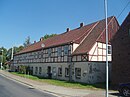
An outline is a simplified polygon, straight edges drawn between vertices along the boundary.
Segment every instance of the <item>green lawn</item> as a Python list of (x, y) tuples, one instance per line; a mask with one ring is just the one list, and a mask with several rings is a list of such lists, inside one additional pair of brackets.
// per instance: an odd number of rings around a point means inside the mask
[(72, 88), (89, 89), (94, 89), (95, 90), (100, 89), (104, 89), (105, 87), (105, 83), (92, 84), (88, 84), (75, 82), (63, 81), (52, 79), (42, 78), (35, 76), (22, 74), (15, 72), (10, 72), (13, 74), (19, 76), (28, 78), (34, 80), (42, 82), (49, 84), (60, 86), (68, 87), (69, 89), (69, 87)]

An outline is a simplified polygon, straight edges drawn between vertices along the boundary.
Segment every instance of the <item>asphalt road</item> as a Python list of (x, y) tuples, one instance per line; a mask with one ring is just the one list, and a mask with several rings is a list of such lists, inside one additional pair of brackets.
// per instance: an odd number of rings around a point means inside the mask
[(30, 87), (17, 83), (4, 77), (0, 75), (0, 97), (57, 97), (50, 94), (44, 93), (40, 91)]

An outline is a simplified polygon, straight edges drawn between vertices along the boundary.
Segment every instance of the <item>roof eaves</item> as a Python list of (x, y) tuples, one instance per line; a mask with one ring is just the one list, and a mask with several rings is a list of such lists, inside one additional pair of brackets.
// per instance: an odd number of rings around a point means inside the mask
[(23, 52), (19, 53), (21, 52), (14, 54), (14, 56), (17, 55), (23, 54), (36, 51), (49, 48), (56, 47), (69, 44), (76, 43), (72, 41), (69, 42), (57, 45), (54, 45), (46, 47), (33, 50)]

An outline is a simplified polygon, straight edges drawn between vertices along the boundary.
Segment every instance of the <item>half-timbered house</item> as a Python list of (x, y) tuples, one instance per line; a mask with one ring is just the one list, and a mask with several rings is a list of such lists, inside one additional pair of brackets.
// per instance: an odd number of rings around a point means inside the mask
[[(105, 66), (106, 54), (105, 33), (105, 19), (99, 21), (86, 25), (85, 26), (82, 22), (78, 28), (71, 30), (67, 27), (66, 32), (45, 40), (42, 37), (39, 42), (35, 42), (18, 53), (14, 55), (14, 64), (13, 64), (16, 69), (20, 66), (22, 65), (27, 66), (29, 66), (32, 71), (33, 71), (33, 75), (47, 77), (55, 79), (64, 80), (72, 80), (78, 82), (90, 83), (103, 82), (105, 79)], [(109, 42), (112, 37), (115, 34), (119, 27), (118, 23), (115, 17), (113, 16), (108, 18), (108, 20)], [(109, 44), (108, 60), (111, 61), (111, 46), (110, 41)]]

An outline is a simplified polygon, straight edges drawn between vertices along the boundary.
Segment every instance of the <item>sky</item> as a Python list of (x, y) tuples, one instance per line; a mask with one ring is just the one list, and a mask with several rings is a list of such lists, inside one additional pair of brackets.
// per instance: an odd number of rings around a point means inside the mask
[[(39, 41), (41, 37), (47, 34), (60, 34), (66, 31), (66, 28), (74, 29), (79, 27), (80, 23), (83, 22), (85, 26), (86, 25), (91, 23), (105, 18), (104, 7), (104, 0), (0, 0), (0, 47), (4, 47), (8, 49), (14, 46), (18, 46), (22, 45), (27, 37), (30, 36), (31, 40), (31, 42), (35, 41)], [(130, 1), (128, 0), (108, 0), (108, 17), (111, 16), (116, 16), (119, 23), (120, 24), (122, 23), (130, 11), (130, 3), (126, 8), (126, 6)], [(123, 12), (121, 11), (125, 8)], [(118, 15), (122, 12), (120, 16)]]

